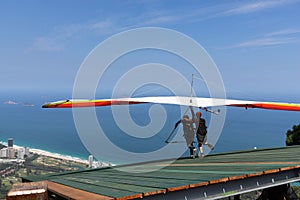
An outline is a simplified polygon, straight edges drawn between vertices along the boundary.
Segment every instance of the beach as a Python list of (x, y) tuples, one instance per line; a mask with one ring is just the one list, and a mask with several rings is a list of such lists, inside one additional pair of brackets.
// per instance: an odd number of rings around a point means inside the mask
[[(61, 160), (65, 161), (69, 161), (77, 163), (87, 165), (88, 167), (89, 163), (88, 159), (86, 160), (76, 157), (68, 155), (65, 155), (44, 150), (35, 148), (28, 148), (30, 153), (32, 154), (36, 154), (40, 156), (43, 156)], [(92, 162), (92, 166), (93, 168), (110, 166), (114, 165), (112, 163), (108, 163), (95, 160)], [(24, 147), (16, 145), (14, 145), (13, 148), (17, 150)], [(7, 146), (7, 142), (0, 141), (0, 144)]]
[(40, 155), (50, 157), (52, 158), (64, 160), (71, 161), (83, 164), (88, 164), (88, 160), (84, 160), (79, 158), (66, 155), (62, 155), (57, 153), (54, 153), (39, 149), (30, 149), (29, 152), (31, 153)]

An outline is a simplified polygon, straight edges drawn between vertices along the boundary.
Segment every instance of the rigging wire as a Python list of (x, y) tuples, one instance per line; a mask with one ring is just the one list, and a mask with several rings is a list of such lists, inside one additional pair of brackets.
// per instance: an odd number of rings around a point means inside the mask
[[(159, 135), (157, 135), (161, 141), (164, 141), (166, 143), (185, 143), (185, 141), (173, 141), (169, 142), (169, 139), (172, 137), (181, 121), (180, 119), (178, 122), (177, 121), (174, 128), (168, 135), (166, 140), (162, 140), (164, 139)], [(195, 76), (195, 74), (192, 74), (191, 82), (190, 87), (190, 97), (191, 97), (190, 101), (192, 104), (192, 99), (194, 92), (193, 88), (194, 86), (194, 80), (197, 79), (202, 80), (204, 82), (206, 81), (201, 77)], [(146, 91), (140, 92), (139, 91), (138, 95), (146, 94), (155, 91), (161, 90), (163, 88), (153, 88), (151, 89)], [(149, 126), (146, 127), (149, 131), (154, 133), (154, 129), (153, 131)], [(183, 114), (184, 115), (189, 111), (189, 107), (187, 107), (187, 108)], [(134, 120), (136, 120), (141, 123), (142, 122), (137, 119)], [(204, 110), (208, 111), (207, 109)], [(174, 82), (175, 84), (175, 81)]]
[[(245, 98), (246, 96), (247, 100), (257, 101), (257, 96), (253, 96), (249, 95), (250, 94), (237, 89), (231, 89), (228, 91), (229, 90), (224, 91), (226, 92), (226, 96), (228, 96), (228, 93), (234, 94), (238, 94), (238, 96), (244, 97), (243, 98), (244, 99), (245, 99), (244, 96)], [(200, 80), (206, 84), (206, 85), (209, 84), (209, 85), (214, 87), (218, 88), (220, 87), (213, 82), (209, 82), (205, 80), (201, 77), (199, 76), (195, 76), (194, 74), (194, 79)], [(262, 100), (265, 100), (266, 98), (265, 99), (262, 95)], [(237, 96), (237, 95), (233, 95), (236, 96)]]
[[(168, 134), (170, 135), (168, 135), (166, 140), (163, 140), (161, 136), (158, 135), (158, 136), (160, 140), (165, 142), (166, 143), (185, 143), (185, 141), (175, 141), (169, 142), (169, 140), (172, 136), (177, 128), (179, 124), (178, 122), (182, 121), (180, 119), (175, 125), (174, 129)], [(139, 92), (138, 95), (138, 96), (141, 95), (151, 92), (160, 90), (163, 88), (153, 88), (151, 89), (143, 92)], [(192, 78), (190, 88), (190, 96), (193, 97), (193, 88), (194, 78), (194, 74), (192, 74)], [(188, 106), (184, 113), (184, 115), (188, 112), (189, 108)], [(150, 127), (146, 127), (149, 131), (154, 132)], [(139, 122), (140, 122), (137, 118), (136, 120)], [(192, 101), (192, 100), (193, 99), (189, 100)], [(174, 82), (175, 84), (175, 81)]]
[[(181, 120), (177, 121), (174, 128), (169, 134), (166, 140), (165, 139), (165, 143), (185, 143), (185, 141), (175, 141), (169, 142), (169, 140), (174, 133), (178, 126), (181, 122)], [(192, 74), (192, 76), (190, 88), (190, 94), (191, 100), (190, 98), (190, 103), (192, 103), (193, 91), (194, 78), (194, 74)], [(188, 112), (189, 108), (188, 106), (187, 108), (183, 115), (184, 115)]]
[(192, 74), (191, 84), (190, 93), (191, 98), (193, 95), (193, 90), (194, 78), (194, 74)]

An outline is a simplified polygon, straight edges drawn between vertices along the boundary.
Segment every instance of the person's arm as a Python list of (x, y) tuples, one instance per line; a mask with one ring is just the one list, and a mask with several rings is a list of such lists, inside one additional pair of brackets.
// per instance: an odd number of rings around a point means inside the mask
[(168, 136), (166, 140), (165, 139), (165, 143), (169, 143), (169, 140), (175, 131), (177, 127), (182, 121), (181, 119), (178, 121), (177, 121), (174, 128)]
[(190, 110), (191, 110), (192, 118), (193, 119), (196, 117), (195, 114), (194, 110), (192, 106), (189, 106)]
[(205, 119), (202, 118), (204, 127), (207, 128)]
[(176, 122), (174, 129), (176, 129), (178, 125), (182, 122), (181, 118), (180, 120)]

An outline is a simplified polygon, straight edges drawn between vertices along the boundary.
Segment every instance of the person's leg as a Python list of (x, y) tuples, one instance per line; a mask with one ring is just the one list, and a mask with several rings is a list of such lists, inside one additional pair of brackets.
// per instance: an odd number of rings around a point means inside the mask
[(197, 138), (199, 151), (200, 153), (199, 158), (203, 158), (204, 156), (203, 147), (202, 146), (204, 139), (204, 137), (202, 135), (198, 134), (197, 133)]
[(207, 142), (207, 134), (204, 139), (204, 143), (202, 144), (209, 146), (209, 147), (212, 151), (214, 148), (215, 147), (211, 144)]
[(212, 151), (214, 148), (215, 147), (211, 144), (207, 142), (205, 142), (204, 145), (207, 145)]
[(190, 145), (189, 148), (190, 153), (190, 157), (193, 157), (194, 155), (194, 147)]
[(202, 143), (199, 143), (199, 151), (200, 153), (199, 158), (202, 158), (206, 155), (204, 155)]

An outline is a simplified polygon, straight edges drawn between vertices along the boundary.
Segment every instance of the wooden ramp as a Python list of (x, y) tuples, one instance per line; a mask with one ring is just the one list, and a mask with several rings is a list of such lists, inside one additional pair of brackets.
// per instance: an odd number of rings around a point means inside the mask
[[(177, 160), (172, 163), (165, 161), (161, 161), (95, 169), (83, 171), (45, 176), (23, 178), (23, 181), (47, 181), (50, 186), (47, 190), (51, 193), (67, 199), (87, 199), (88, 195), (92, 195), (90, 199), (155, 199), (216, 199), (284, 184), (300, 180), (300, 146), (289, 147), (270, 149), (265, 149), (210, 155), (202, 159), (194, 159), (186, 158)], [(149, 172), (146, 171), (160, 167), (159, 169)]]

